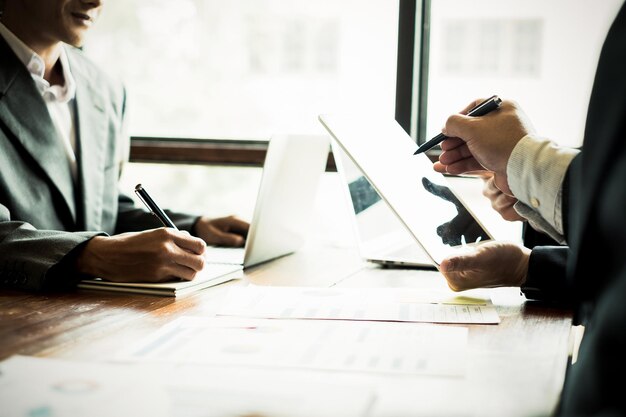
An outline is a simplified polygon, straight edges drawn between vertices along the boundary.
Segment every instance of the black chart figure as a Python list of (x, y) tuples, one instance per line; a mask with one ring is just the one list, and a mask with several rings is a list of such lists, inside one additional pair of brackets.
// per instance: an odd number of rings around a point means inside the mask
[(455, 205), (457, 213), (451, 220), (438, 226), (437, 233), (441, 238), (443, 243), (450, 246), (458, 246), (464, 243), (471, 243), (489, 239), (489, 237), (482, 228), (448, 187), (433, 183), (424, 176), (421, 181), (425, 189), (432, 194), (445, 200)]

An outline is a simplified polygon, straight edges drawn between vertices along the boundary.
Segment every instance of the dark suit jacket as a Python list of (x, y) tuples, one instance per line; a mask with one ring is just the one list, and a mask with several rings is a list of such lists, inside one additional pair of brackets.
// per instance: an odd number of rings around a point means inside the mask
[[(125, 93), (122, 87), (108, 78), (77, 49), (66, 47), (72, 73), (77, 83), (76, 97), (73, 103), (76, 116), (78, 180), (74, 185), (68, 162), (44, 101), (31, 76), (1, 36), (0, 39), (0, 286), (34, 290), (75, 284), (81, 278), (67, 269), (73, 250), (97, 234), (111, 234), (160, 226), (151, 215), (135, 206), (130, 198), (118, 192), (118, 179), (128, 151), (128, 143), (122, 132), (125, 108)], [(196, 217), (169, 213), (180, 228), (190, 230)]]
[(567, 415), (626, 415), (623, 378), (626, 373), (626, 58), (626, 5), (623, 5), (607, 36), (600, 58), (589, 106), (582, 154), (574, 160), (570, 169), (569, 215), (567, 219), (571, 252), (568, 267), (568, 275), (573, 299), (578, 307), (581, 320), (585, 326), (585, 334), (581, 344), (577, 363), (571, 369), (564, 388), (562, 412)]
[[(545, 290), (556, 297), (565, 298), (575, 307), (577, 320), (586, 327), (576, 362), (568, 371), (558, 414), (566, 416), (626, 416), (626, 401), (623, 378), (626, 373), (626, 59), (626, 5), (623, 5), (607, 36), (599, 61), (589, 106), (582, 153), (573, 160), (568, 171), (565, 192), (567, 210), (564, 217), (569, 248), (546, 249), (545, 258), (553, 257), (553, 263), (544, 263), (542, 272), (541, 262), (531, 262), (529, 278), (538, 286), (542, 285), (539, 275), (543, 275)], [(567, 273), (553, 275), (556, 265), (567, 263)]]

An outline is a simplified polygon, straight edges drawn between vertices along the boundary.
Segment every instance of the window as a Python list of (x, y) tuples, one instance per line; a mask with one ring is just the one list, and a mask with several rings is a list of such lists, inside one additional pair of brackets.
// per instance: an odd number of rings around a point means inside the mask
[[(274, 133), (326, 133), (317, 119), (319, 113), (363, 108), (393, 117), (395, 106), (399, 1), (320, 0), (314, 2), (303, 0), (127, 0), (105, 4), (101, 18), (85, 44), (85, 53), (109, 73), (123, 80), (129, 97), (129, 133), (133, 136), (131, 160), (155, 163), (131, 163), (125, 168), (120, 188), (134, 197), (132, 190), (137, 183), (142, 182), (164, 207), (216, 216), (233, 213), (250, 220), (260, 178), (266, 140)], [(185, 165), (165, 163), (174, 161), (207, 164), (250, 165), (234, 167)]]
[(582, 141), (587, 106), (601, 46), (610, 25), (623, 1), (619, 0), (592, 2), (580, 0), (532, 0), (521, 2), (510, 0), (476, 0), (469, 2), (462, 0), (431, 0), (427, 112), (424, 140), (437, 134), (450, 114), (463, 108), (473, 99), (497, 94), (504, 98), (517, 100), (533, 122), (538, 133), (564, 145), (579, 146)]
[(320, 0), (312, 2), (305, 0), (126, 0), (106, 3), (101, 19), (85, 46), (86, 54), (110, 72), (125, 81), (129, 96), (129, 127), (131, 135), (174, 138), (267, 139), (274, 133), (324, 133), (316, 117), (321, 113), (364, 108), (394, 117), (398, 18), (398, 1)]

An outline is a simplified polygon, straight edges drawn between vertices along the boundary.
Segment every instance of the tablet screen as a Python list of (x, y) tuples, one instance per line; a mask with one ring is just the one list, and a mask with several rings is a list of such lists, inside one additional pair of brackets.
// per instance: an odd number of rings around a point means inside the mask
[(376, 203), (362, 181), (367, 180), (437, 265), (447, 256), (470, 245), (493, 239), (489, 233), (449, 185), (446, 178), (433, 170), (431, 162), (425, 154), (412, 155), (417, 145), (394, 120), (385, 121), (370, 117), (364, 118), (359, 122), (354, 118), (342, 118), (332, 115), (322, 115), (320, 120), (339, 146), (333, 146), (333, 151), (341, 162), (337, 164), (352, 188), (361, 192), (351, 194), (355, 211), (366, 211)]

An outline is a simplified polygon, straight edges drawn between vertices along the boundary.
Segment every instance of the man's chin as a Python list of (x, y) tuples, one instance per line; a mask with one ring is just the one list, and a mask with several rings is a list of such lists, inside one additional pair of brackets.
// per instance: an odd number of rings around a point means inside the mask
[(64, 43), (73, 46), (77, 48), (81, 48), (84, 44), (85, 38), (84, 34), (77, 34), (73, 33), (68, 36), (67, 35), (65, 40), (64, 38)]

